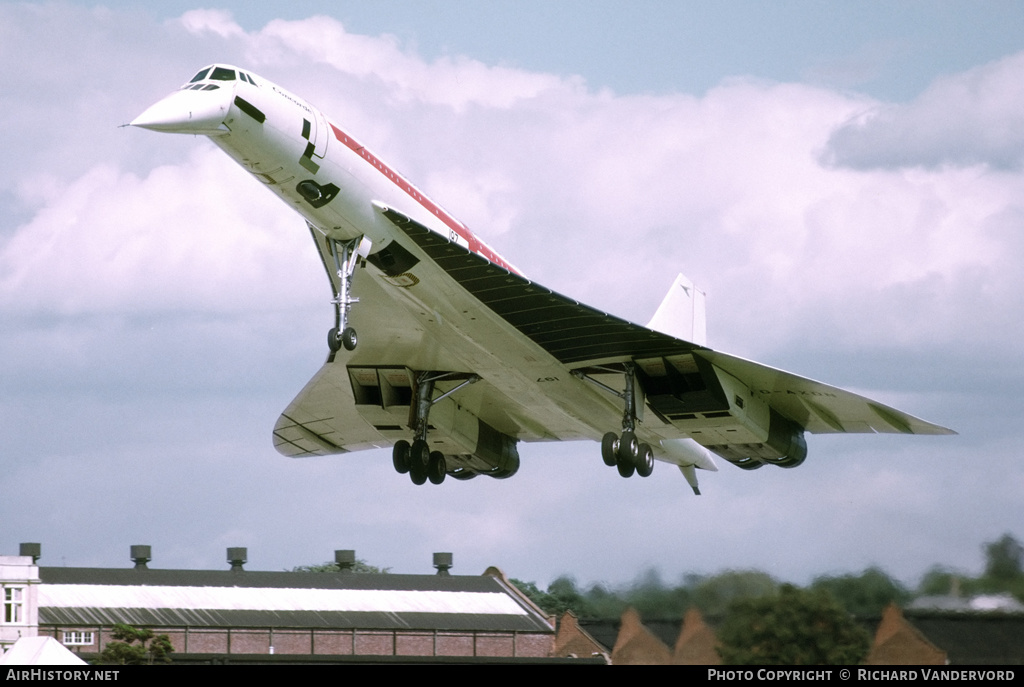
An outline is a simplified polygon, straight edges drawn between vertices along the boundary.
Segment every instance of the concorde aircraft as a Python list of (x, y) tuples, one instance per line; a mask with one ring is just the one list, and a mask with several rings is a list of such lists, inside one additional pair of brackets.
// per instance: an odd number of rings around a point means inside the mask
[(205, 135), (303, 217), (325, 267), (334, 296), (334, 325), (328, 333), (328, 360), (281, 415), (273, 430), (274, 447), (287, 457), (317, 456), (391, 446), (394, 468), (417, 484), (485, 475), (507, 479), (519, 468), (518, 442), (596, 440), (604, 463), (626, 477), (651, 475), (654, 459), (677, 465), (695, 493), (700, 494), (695, 469), (717, 470), (713, 454), (742, 469), (799, 466), (807, 455), (804, 433), (955, 433), (854, 393), (707, 348), (703, 293), (679, 274), (648, 326), (639, 326), (582, 304), (531, 281), (349, 132), (298, 96), (250, 72), (224, 63), (202, 68), (188, 83), (147, 109), (130, 124), (155, 131)]

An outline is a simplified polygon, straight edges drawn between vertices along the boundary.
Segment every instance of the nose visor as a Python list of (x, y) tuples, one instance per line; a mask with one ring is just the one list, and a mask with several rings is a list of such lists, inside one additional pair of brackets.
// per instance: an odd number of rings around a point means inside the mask
[(229, 129), (224, 124), (230, 106), (233, 88), (217, 86), (211, 90), (181, 90), (173, 93), (149, 107), (131, 122), (132, 126), (169, 133), (199, 134), (213, 136), (229, 133)]

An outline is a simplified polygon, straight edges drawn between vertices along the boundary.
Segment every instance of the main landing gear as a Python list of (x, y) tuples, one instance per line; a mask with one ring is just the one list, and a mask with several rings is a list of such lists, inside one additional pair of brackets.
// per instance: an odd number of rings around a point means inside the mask
[(340, 241), (328, 238), (338, 277), (338, 288), (332, 302), (336, 309), (336, 324), (328, 333), (328, 344), (331, 351), (336, 353), (343, 347), (349, 351), (355, 350), (358, 342), (356, 331), (348, 323), (349, 310), (352, 304), (360, 302), (358, 298), (351, 296), (351, 282), (356, 266), (369, 255), (373, 243), (364, 236), (350, 241)]
[(427, 441), (429, 422), (429, 412), (432, 405), (480, 379), (478, 375), (471, 375), (460, 384), (436, 398), (432, 398), (435, 382), (453, 376), (453, 373), (444, 373), (422, 372), (417, 377), (415, 408), (415, 429), (413, 443), (403, 440), (397, 441), (393, 449), (393, 466), (401, 474), (409, 474), (414, 484), (421, 485), (429, 481), (433, 484), (442, 484), (447, 474), (447, 464), (444, 454), (438, 451), (430, 451)]
[(638, 442), (635, 432), (637, 420), (636, 411), (635, 369), (632, 363), (625, 363), (623, 372), (625, 379), (625, 390), (619, 392), (588, 376), (583, 371), (573, 371), (574, 376), (594, 384), (624, 400), (624, 407), (621, 436), (609, 431), (602, 437), (601, 452), (604, 463), (609, 466), (617, 467), (619, 474), (626, 479), (635, 473), (643, 477), (651, 476), (653, 469), (653, 451), (649, 444)]

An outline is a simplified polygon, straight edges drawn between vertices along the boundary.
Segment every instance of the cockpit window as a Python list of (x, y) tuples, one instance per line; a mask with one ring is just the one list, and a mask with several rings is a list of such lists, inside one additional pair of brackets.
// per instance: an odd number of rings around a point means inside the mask
[(210, 69), (211, 68), (205, 68), (196, 74), (189, 82), (192, 83), (203, 80), (206, 76)]
[(221, 67), (215, 67), (210, 77), (212, 80), (227, 81), (232, 81), (236, 78), (234, 70)]

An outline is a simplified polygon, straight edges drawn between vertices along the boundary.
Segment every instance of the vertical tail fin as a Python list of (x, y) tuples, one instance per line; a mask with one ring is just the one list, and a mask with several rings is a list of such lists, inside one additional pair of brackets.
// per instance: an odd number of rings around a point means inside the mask
[(706, 294), (695, 287), (692, 281), (680, 273), (675, 280), (647, 327), (682, 340), (703, 346), (707, 344), (705, 304), (706, 306)]

